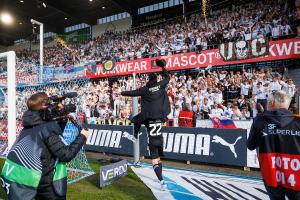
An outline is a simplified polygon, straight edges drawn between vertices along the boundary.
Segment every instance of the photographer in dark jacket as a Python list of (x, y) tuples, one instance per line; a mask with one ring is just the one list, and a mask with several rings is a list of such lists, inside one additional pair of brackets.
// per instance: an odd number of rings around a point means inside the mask
[(288, 110), (291, 100), (291, 99), (284, 91), (277, 91), (268, 96), (268, 110), (263, 113), (257, 115), (253, 122), (247, 143), (247, 147), (251, 150), (258, 148), (259, 154), (259, 161), (265, 186), (271, 200), (285, 200), (285, 195), (291, 200), (300, 200), (300, 124), (300, 120), (299, 116), (295, 116)]
[(54, 121), (43, 121), (41, 117), (41, 111), (46, 105), (48, 97), (46, 93), (41, 92), (33, 95), (27, 100), (28, 111), (25, 112), (23, 118), (23, 124), (24, 128), (21, 132), (19, 137), (11, 149), (8, 155), (2, 171), (1, 177), (2, 185), (7, 193), (9, 199), (16, 200), (30, 200), (35, 198), (37, 200), (51, 200), (66, 199), (67, 185), (67, 180), (66, 167), (65, 163), (71, 161), (76, 155), (84, 144), (89, 133), (88, 131), (83, 129), (73, 142), (67, 147), (62, 135), (66, 123)]
[(167, 95), (166, 87), (170, 80), (167, 70), (165, 68), (166, 62), (163, 60), (156, 60), (157, 66), (161, 67), (163, 75), (163, 80), (157, 83), (157, 76), (153, 73), (149, 75), (149, 80), (146, 85), (146, 86), (133, 91), (127, 91), (120, 93), (124, 96), (141, 96), (141, 112), (132, 119), (132, 121), (134, 124), (134, 133), (136, 136), (139, 132), (141, 125), (144, 124), (147, 130), (149, 139), (149, 146), (150, 154), (152, 161), (153, 167), (156, 174), (161, 183), (161, 187), (164, 191), (166, 189), (166, 185), (163, 180), (162, 175), (162, 164), (159, 157), (163, 156), (163, 137), (160, 131), (163, 123), (166, 121), (167, 117), (171, 110), (170, 107), (169, 99)]

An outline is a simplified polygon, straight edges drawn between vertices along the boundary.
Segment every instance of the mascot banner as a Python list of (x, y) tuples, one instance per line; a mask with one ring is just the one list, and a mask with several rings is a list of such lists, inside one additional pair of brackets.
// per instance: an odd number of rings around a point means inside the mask
[(162, 70), (155, 65), (155, 59), (166, 59), (166, 66), (167, 70), (181, 70), (195, 68), (205, 68), (208, 66), (222, 66), (238, 64), (270, 61), (288, 59), (297, 59), (300, 55), (300, 38), (296, 38), (269, 42), (263, 38), (250, 41), (239, 41), (235, 43), (221, 44), (219, 49), (206, 50), (202, 51), (198, 54), (194, 52), (188, 53), (176, 54), (168, 56), (157, 57), (133, 60), (111, 63), (113, 62), (103, 63), (107, 66), (100, 64), (90, 64), (85, 67), (85, 75), (90, 78), (98, 78), (102, 77), (128, 75), (134, 73), (146, 73), (157, 72)]

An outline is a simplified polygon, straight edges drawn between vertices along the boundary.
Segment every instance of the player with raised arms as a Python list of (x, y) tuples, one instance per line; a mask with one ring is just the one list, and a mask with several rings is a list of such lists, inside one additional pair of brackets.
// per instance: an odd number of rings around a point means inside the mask
[(139, 132), (141, 125), (144, 124), (147, 130), (149, 139), (149, 146), (150, 154), (152, 161), (153, 168), (161, 184), (162, 189), (165, 190), (166, 186), (162, 176), (162, 163), (159, 157), (163, 156), (163, 137), (161, 131), (162, 126), (171, 110), (170, 107), (169, 99), (167, 95), (166, 88), (170, 80), (169, 74), (165, 68), (166, 64), (166, 60), (156, 60), (156, 65), (162, 68), (162, 72), (163, 78), (161, 81), (157, 82), (157, 74), (153, 73), (149, 74), (149, 80), (145, 86), (133, 91), (125, 91), (121, 93), (121, 95), (134, 97), (139, 96), (141, 97), (141, 112), (137, 115), (131, 120), (134, 124), (134, 133), (136, 136)]

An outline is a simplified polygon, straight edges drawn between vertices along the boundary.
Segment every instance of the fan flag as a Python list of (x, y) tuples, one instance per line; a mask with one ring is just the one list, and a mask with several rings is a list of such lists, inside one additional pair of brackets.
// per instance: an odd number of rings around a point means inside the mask
[(233, 121), (234, 120), (228, 119), (221, 119), (218, 117), (211, 117), (212, 122), (213, 124), (213, 128), (217, 128), (232, 129), (236, 129), (236, 127)]
[(70, 73), (74, 72), (74, 66), (66, 65), (64, 67), (64, 72), (66, 73)]

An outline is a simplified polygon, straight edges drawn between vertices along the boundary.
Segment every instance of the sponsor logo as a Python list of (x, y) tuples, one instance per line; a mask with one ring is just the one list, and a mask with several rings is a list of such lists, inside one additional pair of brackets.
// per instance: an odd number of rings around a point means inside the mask
[[(91, 145), (107, 147), (120, 148), (120, 144), (123, 133), (122, 131), (103, 130), (91, 129), (90, 128), (90, 133), (91, 131), (89, 138), (88, 138), (86, 143), (87, 145)], [(130, 134), (123, 132), (125, 133), (123, 134), (128, 136)]]
[[(93, 145), (107, 147), (117, 148), (121, 148), (120, 144), (121, 142), (121, 138), (125, 138), (133, 142), (136, 142), (136, 138), (132, 135), (129, 133), (125, 131), (118, 131), (106, 130), (90, 129), (90, 133), (91, 132), (88, 139), (87, 140), (86, 144), (89, 145)], [(138, 134), (141, 135), (142, 133)]]
[(127, 164), (126, 164), (110, 169), (106, 171), (102, 171), (101, 175), (104, 181), (106, 181), (116, 178), (114, 177), (122, 176), (122, 174), (127, 173)]
[[(132, 135), (127, 132), (123, 132), (123, 133), (122, 137), (127, 139), (135, 143), (136, 142), (136, 138)], [(140, 132), (139, 136), (141, 134)]]
[(179, 153), (189, 154), (204, 155), (209, 156), (210, 152), (210, 135), (198, 134), (199, 135), (184, 133), (163, 133), (164, 141), (164, 152), (168, 152)]
[(276, 124), (268, 124), (268, 129), (272, 130), (276, 128)]
[(292, 130), (286, 130), (278, 129), (272, 130), (274, 129), (270, 129), (266, 132), (268, 133), (263, 132), (263, 136), (272, 135), (278, 135), (293, 136), (300, 136), (300, 131)]
[(115, 63), (113, 61), (109, 60), (110, 61), (106, 61), (103, 65), (103, 70), (106, 71), (112, 71), (114, 69), (115, 65)]
[[(181, 133), (180, 133), (162, 132), (162, 135), (164, 139), (164, 153), (175, 153), (193, 155), (210, 156), (214, 156), (215, 152), (211, 152), (211, 142), (225, 146), (229, 148), (235, 158), (238, 157), (236, 149), (236, 145), (238, 141), (242, 139), (242, 136), (237, 137), (234, 143), (230, 143), (221, 137), (216, 135), (212, 136), (208, 134)], [(136, 142), (135, 136), (128, 131), (110, 130), (106, 130), (90, 129), (91, 133), (85, 144), (89, 145), (112, 148), (117, 148), (122, 149), (122, 142), (128, 140), (132, 142)], [(138, 134), (141, 135), (142, 133)]]
[(214, 135), (216, 136), (213, 136), (213, 138), (212, 142), (221, 144), (221, 145), (229, 147), (230, 150), (233, 154), (236, 159), (237, 157), (237, 155), (235, 150), (235, 146), (237, 142), (241, 139), (242, 139), (242, 136), (239, 136), (233, 144), (229, 143), (222, 138), (218, 136)]
[(88, 118), (88, 120), (89, 125), (90, 124), (94, 124), (109, 125), (122, 125), (127, 126), (131, 125), (131, 121), (127, 119), (109, 119), (99, 118), (92, 117)]
[(100, 168), (100, 187), (102, 187), (112, 183), (114, 181), (128, 174), (128, 169), (127, 162), (128, 161), (124, 160), (119, 161), (119, 162), (104, 166)]
[(15, 166), (11, 165), (13, 166), (10, 166), (10, 163), (5, 162), (3, 167), (5, 170), (4, 169), (5, 176), (9, 176), (10, 173), (14, 170)]
[(268, 136), (268, 133), (267, 133), (263, 131), (262, 134), (263, 132), (263, 136)]
[(153, 93), (154, 92), (159, 91), (160, 87), (161, 86), (154, 86), (156, 87), (149, 88), (149, 91)]
[[(232, 200), (249, 199), (264, 200), (269, 199), (264, 185), (263, 181), (250, 179), (246, 177), (211, 173), (188, 170), (171, 169), (167, 167), (164, 168), (164, 179), (166, 184), (169, 191), (166, 193), (160, 191), (160, 187), (157, 187), (157, 183), (153, 184), (153, 171), (152, 167), (148, 165), (146, 166), (143, 165), (142, 168), (138, 168), (132, 167), (133, 170), (141, 179), (152, 191), (158, 199), (166, 199), (170, 200), (181, 199), (189, 199), (198, 200), (203, 199), (208, 200), (225, 199)], [(174, 197), (180, 193), (180, 198), (174, 198)]]

